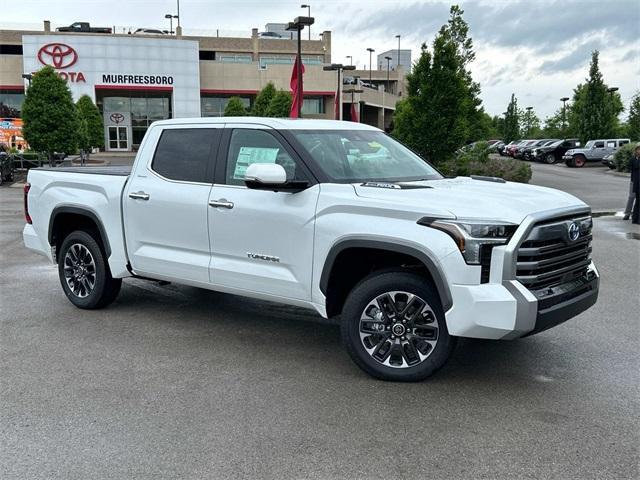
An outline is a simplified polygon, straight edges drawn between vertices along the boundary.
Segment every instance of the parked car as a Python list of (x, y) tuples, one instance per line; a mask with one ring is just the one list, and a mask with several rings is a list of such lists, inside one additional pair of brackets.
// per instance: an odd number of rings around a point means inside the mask
[(262, 39), (283, 39), (282, 35), (276, 32), (260, 32), (259, 34), (258, 32), (258, 37)]
[(587, 142), (583, 148), (577, 148), (568, 150), (563, 156), (566, 165), (570, 167), (582, 167), (588, 162), (602, 161), (604, 157), (616, 151), (623, 145), (630, 143), (630, 139), (600, 139), (598, 140), (591, 140)]
[(0, 144), (0, 184), (1, 186), (4, 182), (8, 182), (13, 180), (14, 173), (12, 161), (9, 151), (8, 147), (3, 144)]
[(515, 149), (523, 143), (528, 141), (526, 140), (521, 140), (523, 139), (512, 142), (505, 150), (507, 155), (508, 156), (513, 157), (514, 155)]
[(549, 164), (553, 164), (561, 160), (566, 151), (580, 146), (579, 140), (575, 138), (569, 139), (559, 140), (543, 146), (534, 148), (532, 151), (532, 156), (533, 160)]
[(133, 34), (138, 35), (167, 35), (168, 33), (167, 31), (159, 30), (160, 29), (144, 28), (137, 28), (133, 33)]
[(503, 141), (498, 141), (489, 145), (489, 151), (492, 153), (499, 153), (502, 148), (503, 150), (505, 145)]
[(515, 139), (507, 144), (502, 145), (500, 148), (500, 145), (497, 149), (500, 156), (508, 156), (508, 149), (516, 144), (517, 142)]
[(616, 168), (616, 164), (614, 159), (615, 155), (615, 152), (604, 157), (602, 161), (602, 164), (610, 168), (610, 169), (615, 170)]
[(525, 148), (537, 142), (537, 140), (527, 140), (516, 146), (513, 150), (513, 155), (511, 155), (515, 158), (522, 159)]
[(76, 22), (68, 26), (60, 27), (56, 28), (56, 31), (61, 32), (66, 32), (89, 33), (112, 33), (112, 28), (106, 27), (91, 27), (88, 22)]
[(591, 259), (592, 220), (589, 207), (577, 198), (557, 190), (485, 177), (444, 178), (436, 169), (379, 129), (364, 124), (326, 120), (296, 120), (244, 117), (239, 125), (222, 118), (173, 119), (155, 122), (148, 128), (132, 167), (76, 167), (31, 169), (24, 188), (26, 225), (23, 231), (24, 245), (56, 262), (62, 290), (73, 305), (85, 309), (103, 308), (116, 299), (124, 277), (173, 282), (316, 310), (322, 317), (339, 317), (343, 342), (353, 361), (368, 374), (387, 380), (418, 381), (434, 373), (451, 355), (457, 337), (512, 339), (546, 330), (584, 311), (597, 301), (600, 277)]
[(553, 143), (559, 139), (542, 139), (532, 143), (528, 145), (523, 149), (522, 156), (523, 159), (528, 161), (532, 160), (532, 153), (533, 149), (547, 145)]

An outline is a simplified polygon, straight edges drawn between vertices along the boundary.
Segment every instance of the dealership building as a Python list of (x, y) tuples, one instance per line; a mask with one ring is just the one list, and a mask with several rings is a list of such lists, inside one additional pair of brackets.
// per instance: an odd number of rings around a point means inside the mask
[[(247, 107), (251, 106), (258, 92), (270, 81), (279, 89), (288, 90), (297, 47), (297, 40), (264, 38), (254, 28), (248, 37), (211, 37), (182, 35), (180, 28), (175, 35), (154, 35), (63, 33), (54, 32), (46, 20), (42, 31), (0, 30), (0, 117), (19, 117), (29, 75), (49, 64), (66, 80), (75, 100), (86, 93), (94, 100), (103, 115), (105, 130), (105, 149), (112, 151), (130, 151), (136, 149), (149, 125), (156, 120), (184, 117), (221, 116), (230, 97), (239, 96)], [(343, 120), (351, 120), (352, 102), (358, 115), (356, 120), (387, 129), (397, 102), (401, 97), (404, 87), (403, 69), (350, 71), (345, 79), (340, 102), (336, 102), (337, 72), (323, 70), (323, 66), (331, 63), (331, 32), (325, 30), (318, 40), (302, 40), (302, 57), (305, 69), (303, 114), (305, 118), (336, 118), (341, 104)]]

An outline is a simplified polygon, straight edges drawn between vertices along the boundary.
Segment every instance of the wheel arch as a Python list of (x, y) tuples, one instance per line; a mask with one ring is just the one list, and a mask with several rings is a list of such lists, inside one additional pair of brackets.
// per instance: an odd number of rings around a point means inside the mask
[(55, 246), (62, 241), (60, 233), (69, 233), (76, 229), (89, 226), (94, 227), (99, 236), (98, 243), (103, 247), (107, 259), (111, 254), (111, 249), (107, 234), (102, 222), (99, 217), (94, 211), (87, 207), (67, 206), (57, 206), (52, 212), (49, 223), (48, 234), (48, 241), (51, 246)]
[(423, 250), (406, 244), (374, 239), (346, 239), (333, 245), (326, 257), (320, 278), (320, 289), (327, 299), (327, 316), (338, 313), (335, 305), (331, 305), (331, 281), (341, 255), (349, 250), (372, 251), (394, 255), (398, 258), (411, 258), (418, 262), (426, 271), (428, 279), (432, 281), (438, 293), (445, 313), (453, 304), (451, 293), (442, 270), (437, 260)]

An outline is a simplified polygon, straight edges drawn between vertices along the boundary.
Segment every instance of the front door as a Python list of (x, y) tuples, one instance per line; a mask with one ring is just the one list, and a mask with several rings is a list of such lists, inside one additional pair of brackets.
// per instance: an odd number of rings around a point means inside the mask
[(129, 143), (128, 126), (108, 126), (108, 151), (129, 151)]
[[(210, 275), (212, 283), (223, 288), (255, 292), (268, 295), (306, 300), (310, 299), (315, 216), (315, 211), (319, 193), (319, 185), (313, 184), (311, 175), (285, 140), (272, 130), (246, 126), (227, 127), (226, 138), (226, 162), (220, 157), (216, 174), (216, 182), (211, 191), (208, 213), (211, 244), (211, 255)], [(249, 165), (258, 162), (279, 163), (286, 169), (288, 180), (310, 181), (309, 188), (296, 193), (249, 189), (243, 184), (244, 173)]]
[[(134, 272), (139, 275), (162, 279), (178, 279), (190, 284), (206, 286), (209, 282), (209, 266), (210, 260), (208, 214), (208, 200), (212, 185), (214, 165), (223, 125), (187, 125), (169, 128), (152, 128), (149, 132), (149, 140), (138, 155), (149, 160), (146, 165), (137, 166), (128, 183), (124, 193), (124, 218), (128, 255)], [(145, 148), (152, 149), (157, 144), (154, 152), (146, 152)]]

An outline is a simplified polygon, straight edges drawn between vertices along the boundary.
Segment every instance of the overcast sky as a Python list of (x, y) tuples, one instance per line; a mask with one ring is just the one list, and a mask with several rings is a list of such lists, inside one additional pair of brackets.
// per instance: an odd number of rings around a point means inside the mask
[[(491, 114), (502, 114), (513, 91), (522, 106), (533, 106), (541, 118), (551, 114), (560, 104), (559, 97), (572, 95), (572, 89), (587, 76), (591, 50), (601, 50), (601, 67), (607, 84), (619, 87), (626, 108), (631, 97), (640, 87), (640, 2), (636, 0), (471, 0), (459, 3), (465, 11), (464, 17), (469, 24), (477, 56), (472, 68), (475, 79), (480, 82), (485, 109)], [(350, 54), (361, 68), (368, 63), (367, 46), (379, 52), (398, 47), (395, 35), (402, 34), (402, 48), (412, 48), (414, 61), (423, 42), (431, 43), (436, 32), (447, 19), (450, 2), (397, 0), (309, 0), (317, 23), (311, 28), (314, 35), (325, 29), (333, 32), (333, 62), (347, 62), (346, 56)], [(176, 0), (23, 0), (16, 2), (1, 0), (8, 4), (1, 9), (0, 28), (31, 25), (40, 28), (42, 20), (49, 19), (55, 26), (80, 21), (88, 21), (98, 26), (168, 27), (164, 14), (175, 12)], [(180, 0), (181, 22), (186, 33), (214, 33), (217, 28), (223, 33), (241, 32), (248, 35), (253, 26), (262, 29), (267, 22), (286, 22), (306, 12), (299, 7), (305, 1), (235, 0)]]

